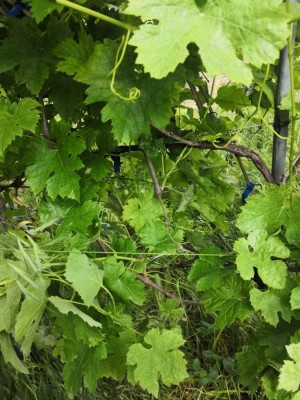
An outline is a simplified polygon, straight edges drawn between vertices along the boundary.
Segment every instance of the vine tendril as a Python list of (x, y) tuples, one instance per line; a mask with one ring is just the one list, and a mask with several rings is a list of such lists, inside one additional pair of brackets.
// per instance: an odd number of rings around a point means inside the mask
[(130, 36), (131, 31), (129, 29), (126, 34), (122, 36), (120, 44), (116, 54), (115, 64), (110, 74), (112, 74), (112, 80), (111, 78), (110, 88), (113, 94), (123, 100), (128, 101), (133, 101), (140, 97), (140, 91), (137, 87), (132, 87), (129, 91), (129, 96), (127, 97), (124, 96), (119, 93), (114, 87), (116, 75), (118, 69), (122, 62), (124, 58)]

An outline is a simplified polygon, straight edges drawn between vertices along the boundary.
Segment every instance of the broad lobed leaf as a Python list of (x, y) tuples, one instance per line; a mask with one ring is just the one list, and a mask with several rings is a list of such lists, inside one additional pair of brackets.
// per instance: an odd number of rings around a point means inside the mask
[[(148, 23), (143, 25), (135, 33), (130, 43), (137, 48), (138, 57), (137, 62), (144, 65), (146, 71), (156, 78), (162, 78), (175, 69), (179, 63), (183, 63), (188, 55), (187, 44), (196, 43), (200, 49), (201, 57), (208, 72), (212, 75), (219, 75), (226, 74), (234, 81), (250, 85), (252, 78), (251, 68), (246, 63), (250, 63), (258, 67), (274, 62), (278, 56), (278, 52), (285, 44), (288, 33), (287, 25), (289, 17), (281, 6), (281, 0), (270, 0), (266, 2), (255, 0), (250, 3), (242, 3), (238, 0), (220, 1), (209, 1), (196, 4), (195, 0), (187, 0), (183, 3), (179, 0), (167, 0), (162, 3), (155, 0), (148, 0), (142, 4), (139, 0), (130, 0), (125, 13), (140, 16), (143, 21), (158, 21), (158, 23)], [(151, 51), (155, 46), (156, 52)], [(276, 29), (271, 29), (272, 25)]]
[[(163, 330), (161, 333), (158, 328), (154, 328), (149, 331), (145, 337), (145, 343), (149, 346), (148, 348), (139, 343), (132, 345), (129, 349), (127, 356), (127, 365), (134, 365), (134, 379), (146, 390), (158, 399), (159, 385), (159, 379), (167, 386), (178, 383), (188, 376), (186, 369), (186, 362), (183, 357), (183, 353), (177, 348), (184, 344), (183, 336), (177, 330)], [(144, 368), (145, 363), (149, 368)]]

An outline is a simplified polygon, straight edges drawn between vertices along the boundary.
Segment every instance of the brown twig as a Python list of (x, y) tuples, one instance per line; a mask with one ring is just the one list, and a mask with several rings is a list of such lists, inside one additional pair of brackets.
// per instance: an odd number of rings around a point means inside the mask
[(247, 185), (249, 182), (249, 178), (246, 171), (242, 161), (240, 157), (241, 156), (236, 155), (236, 158), (238, 162), (243, 175), (246, 183)]
[[(158, 128), (152, 124), (153, 127), (164, 135), (186, 146), (196, 148), (203, 149), (227, 151), (241, 157), (245, 157), (250, 159), (258, 170), (259, 170), (267, 182), (275, 184), (275, 181), (266, 165), (257, 153), (246, 147), (237, 145), (231, 143), (227, 145), (225, 141), (221, 140), (217, 142), (218, 147), (215, 144), (208, 141), (193, 142), (193, 141), (185, 139), (179, 136), (172, 132), (167, 131), (163, 129)], [(167, 147), (172, 147), (173, 143), (169, 143)], [(178, 147), (176, 143), (174, 144)]]
[(143, 151), (144, 156), (146, 161), (151, 178), (153, 182), (155, 192), (158, 199), (159, 200), (161, 200), (162, 194), (162, 190), (158, 181), (157, 175), (153, 164), (151, 160), (147, 155), (145, 151)]
[(39, 102), (41, 105), (41, 111), (42, 121), (43, 133), (44, 137), (48, 140), (50, 140), (52, 139), (49, 131), (48, 123), (45, 110), (44, 100), (42, 95), (39, 95), (38, 98)]
[(192, 82), (188, 81), (187, 82), (189, 87), (194, 97), (194, 99), (196, 103), (198, 110), (202, 109), (202, 107), (203, 107), (200, 99), (199, 94), (197, 91), (195, 86)]
[(163, 294), (165, 297), (170, 298), (176, 299), (179, 302), (183, 304), (196, 306), (200, 306), (204, 305), (200, 302), (198, 301), (189, 300), (186, 300), (179, 298), (175, 295), (171, 293), (165, 291), (162, 287), (158, 285), (154, 282), (148, 277), (144, 275), (138, 274), (137, 276), (137, 280), (138, 279), (146, 285), (149, 286)]
[(230, 252), (234, 251), (233, 250), (233, 248), (229, 242), (228, 244), (228, 242), (225, 237), (224, 237), (222, 233), (218, 232), (216, 234), (219, 239), (223, 244), (226, 249)]

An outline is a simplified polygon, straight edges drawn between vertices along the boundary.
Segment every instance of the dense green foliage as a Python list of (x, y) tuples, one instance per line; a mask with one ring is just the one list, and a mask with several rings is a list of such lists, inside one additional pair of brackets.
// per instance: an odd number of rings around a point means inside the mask
[[(62, 372), (65, 391), (70, 397), (86, 398), (107, 380), (125, 382), (144, 396), (150, 394), (157, 398), (201, 398), (201, 393), (217, 393), (214, 398), (239, 398), (242, 390), (271, 400), (300, 400), (300, 206), (299, 181), (291, 165), (284, 183), (275, 186), (269, 167), (271, 162), (276, 74), (279, 51), (290, 41), (291, 93), (283, 102), (293, 121), (288, 143), (290, 164), (299, 148), (297, 136), (297, 91), (300, 87), (299, 61), (291, 55), (291, 22), (297, 19), (298, 9), (278, 0), (227, 1), (197, 0), (136, 0), (103, 2), (90, 0), (29, 0), (30, 11), (15, 17), (2, 16), (0, 27), (0, 70), (1, 74), (0, 123), (0, 229), (0, 349), (14, 381), (14, 374), (36, 375), (36, 365), (51, 364)], [(248, 178), (258, 184), (242, 206), (241, 195), (247, 185)], [(222, 74), (229, 78), (221, 87), (212, 76)], [(185, 393), (182, 397), (174, 386), (180, 383)], [(12, 389), (3, 398), (17, 398)], [(48, 397), (35, 387), (39, 399)], [(219, 387), (220, 375), (226, 385)]]

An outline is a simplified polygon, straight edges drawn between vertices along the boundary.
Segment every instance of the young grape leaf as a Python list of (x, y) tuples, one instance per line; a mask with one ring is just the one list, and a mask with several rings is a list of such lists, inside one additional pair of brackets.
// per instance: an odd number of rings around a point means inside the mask
[(49, 100), (54, 106), (60, 116), (65, 120), (69, 120), (70, 118), (77, 121), (76, 116), (77, 118), (79, 113), (83, 107), (84, 92), (85, 86), (77, 82), (73, 79), (65, 74), (61, 74), (57, 73), (55, 77), (55, 81), (53, 82), (49, 96)]
[(285, 287), (286, 273), (287, 268), (284, 262), (280, 260), (273, 260), (272, 257), (285, 258), (289, 256), (290, 252), (280, 240), (276, 237), (269, 237), (267, 231), (261, 229), (252, 232), (249, 234), (247, 239), (241, 238), (236, 241), (234, 245), (234, 249), (237, 253), (236, 264), (242, 278), (249, 281), (254, 275), (254, 267), (256, 267), (263, 282), (270, 287), (279, 289)]
[(144, 65), (146, 70), (155, 78), (162, 78), (175, 69), (179, 63), (183, 63), (188, 55), (187, 44), (194, 43), (199, 47), (203, 64), (210, 75), (220, 75), (225, 73), (234, 81), (250, 85), (252, 78), (251, 68), (245, 63), (250, 63), (258, 67), (274, 62), (278, 57), (278, 51), (285, 46), (288, 33), (288, 27), (289, 17), (281, 6), (279, 1), (262, 2), (258, 0), (254, 0), (249, 3), (242, 3), (238, 0), (197, 3), (193, 0), (187, 0), (183, 2), (179, 0), (167, 0), (158, 4), (156, 0), (148, 0), (146, 4), (137, 0), (130, 0), (125, 13), (143, 17), (142, 20), (147, 22), (135, 31), (130, 43), (137, 48), (138, 55), (137, 62)]
[(217, 179), (212, 180), (209, 178), (205, 178), (204, 182), (201, 182), (200, 187), (198, 186), (195, 192), (196, 200), (191, 203), (191, 207), (192, 207), (201, 213), (201, 214), (225, 233), (228, 231), (228, 223), (224, 214), (224, 212), (232, 202), (235, 192), (233, 186), (228, 184), (225, 180)]
[(278, 313), (280, 312), (282, 317), (285, 321), (290, 322), (291, 318), (291, 309), (289, 301), (289, 293), (283, 290), (276, 290), (272, 289), (265, 292), (260, 291), (259, 289), (253, 288), (250, 292), (250, 301), (253, 307), (257, 311), (261, 311), (264, 318), (268, 323), (274, 326), (278, 324), (279, 320)]
[(182, 75), (180, 70), (161, 80), (150, 79), (148, 75), (142, 75), (135, 84), (140, 91), (140, 96), (134, 101), (125, 101), (117, 97), (108, 102), (102, 111), (102, 120), (105, 122), (111, 119), (115, 138), (121, 144), (129, 144), (134, 143), (141, 134), (148, 135), (150, 132), (150, 126), (149, 121), (159, 128), (164, 128), (169, 123), (173, 113), (172, 109), (179, 99), (180, 88), (182, 87)]
[(224, 278), (234, 272), (231, 268), (227, 267), (223, 267), (222, 258), (219, 256), (221, 252), (219, 248), (211, 246), (212, 247), (203, 248), (199, 257), (194, 263), (191, 268), (188, 275), (188, 282), (196, 282), (196, 289), (199, 291), (203, 291), (207, 289), (213, 288), (217, 288), (221, 286)]
[(5, 332), (0, 332), (0, 347), (3, 358), (6, 363), (10, 363), (17, 371), (25, 374), (29, 374), (28, 370), (22, 362), (17, 355), (15, 350), (8, 335), (9, 334), (3, 333)]
[(109, 335), (106, 343), (107, 351), (107, 358), (100, 361), (99, 366), (100, 366), (99, 371), (100, 377), (104, 377), (116, 379), (120, 380), (124, 378), (127, 369), (126, 364), (126, 356), (128, 352), (130, 346), (136, 341), (133, 333), (129, 331), (124, 331), (126, 332), (121, 332), (116, 336)]
[(29, 355), (34, 338), (41, 319), (43, 315), (47, 302), (46, 291), (51, 281), (40, 278), (35, 281), (36, 287), (26, 288), (28, 295), (22, 303), (20, 311), (17, 316), (16, 320), (15, 331), (15, 338), (17, 342), (21, 343), (21, 350), (26, 356)]
[(300, 384), (300, 343), (294, 343), (296, 344), (291, 344), (286, 347), (289, 357), (294, 361), (286, 360), (285, 359), (284, 364), (281, 368), (280, 371), (278, 389), (283, 389), (289, 391), (295, 392), (295, 391), (299, 390)]
[(57, 200), (54, 202), (48, 199), (40, 203), (39, 210), (39, 214), (41, 218), (41, 223), (46, 226), (50, 226), (54, 223), (61, 221), (56, 232), (57, 236), (58, 237), (66, 235), (70, 232), (77, 234), (87, 234), (88, 228), (94, 220), (98, 220), (99, 215), (101, 208), (97, 201), (88, 200), (80, 204), (77, 202), (69, 200)]
[(57, 296), (50, 296), (48, 300), (63, 314), (67, 314), (70, 312), (76, 315), (77, 315), (90, 326), (101, 327), (102, 325), (76, 307), (76, 306), (69, 301), (61, 298)]
[(232, 274), (223, 279), (222, 283), (219, 287), (208, 290), (204, 293), (203, 300), (205, 306), (205, 310), (210, 313), (218, 312), (215, 322), (215, 325), (221, 329), (232, 324), (237, 319), (242, 321), (251, 313), (252, 309), (248, 299), (250, 286), (248, 282), (243, 281), (237, 274)]
[(247, 203), (243, 208), (237, 219), (237, 226), (242, 232), (249, 233), (258, 229), (265, 228), (271, 235), (284, 225), (286, 229), (286, 238), (290, 244), (293, 244), (300, 247), (300, 197), (295, 194), (291, 204), (290, 197), (290, 190), (288, 186), (284, 185), (269, 185), (260, 193), (250, 197), (247, 199)]
[(169, 230), (163, 222), (159, 221), (153, 221), (145, 225), (140, 231), (139, 235), (141, 239), (141, 243), (145, 245), (149, 250), (149, 252), (158, 253), (171, 253), (175, 252), (181, 248), (181, 243), (183, 239), (183, 231), (179, 229), (173, 229)]
[(49, 0), (27, 0), (28, 3), (30, 3), (30, 10), (37, 23), (43, 21), (46, 16), (55, 10), (60, 11), (62, 10), (63, 6), (60, 5), (54, 2), (50, 2)]
[(68, 338), (63, 340), (63, 344), (60, 345), (60, 350), (55, 353), (61, 356), (64, 363), (63, 373), (64, 381), (64, 385), (67, 392), (71, 397), (75, 396), (81, 387), (82, 377), (83, 379), (83, 385), (92, 392), (95, 391), (100, 369), (101, 360), (106, 358), (107, 354), (105, 343), (100, 343), (93, 347), (89, 347), (80, 341), (73, 338)]
[(103, 273), (86, 255), (81, 253), (77, 251), (74, 251), (69, 254), (66, 266), (65, 276), (68, 281), (71, 282), (72, 286), (78, 293), (86, 305), (90, 306), (98, 293), (101, 287), (103, 287)]
[(252, 390), (256, 389), (260, 381), (259, 376), (261, 372), (265, 369), (268, 364), (268, 360), (265, 355), (265, 348), (258, 343), (252, 343), (252, 346), (244, 346), (241, 351), (235, 354), (235, 357), (237, 361), (237, 367), (239, 378), (239, 382), (248, 387)]
[[(85, 69), (85, 65), (90, 56), (93, 52), (95, 44), (92, 36), (88, 35), (83, 31), (78, 34), (78, 43), (74, 40), (70, 38), (65, 40), (56, 47), (54, 51), (54, 54), (59, 57), (65, 59), (58, 62), (57, 66), (57, 70), (65, 73), (72, 76), (75, 75), (74, 78), (76, 80), (83, 79), (89, 79), (88, 75), (85, 76), (86, 71)], [(81, 74), (81, 78), (77, 79), (77, 74)]]
[(169, 298), (164, 301), (162, 301), (159, 305), (159, 310), (163, 317), (167, 319), (172, 321), (172, 320), (176, 322), (185, 315), (185, 311), (183, 307), (180, 306), (180, 304), (179, 300), (171, 298)]
[(53, 48), (57, 46), (60, 41), (72, 35), (71, 30), (65, 22), (52, 19), (47, 26), (46, 32), (41, 31), (35, 21), (29, 18), (10, 18), (6, 23), (8, 27), (9, 36), (2, 41), (0, 51), (0, 73), (16, 68), (15, 76), (16, 84), (19, 85), (25, 84), (33, 94), (38, 94), (49, 75), (50, 67), (54, 64), (56, 60), (52, 53)]
[(175, 73), (160, 81), (151, 78), (147, 75), (135, 72), (135, 56), (132, 49), (128, 49), (122, 63), (118, 68), (114, 85), (116, 91), (124, 97), (128, 96), (131, 89), (136, 86), (140, 92), (140, 96), (133, 101), (126, 101), (113, 93), (111, 87), (112, 71), (114, 67), (118, 48), (117, 44), (111, 40), (105, 40), (103, 44), (96, 44), (92, 52), (92, 43), (88, 36), (81, 34), (79, 42), (69, 39), (64, 42), (54, 52), (65, 60), (58, 63), (58, 70), (71, 74), (75, 74), (74, 79), (88, 85), (86, 103), (90, 104), (98, 101), (108, 101), (102, 110), (102, 118), (104, 122), (111, 120), (115, 137), (120, 144), (130, 144), (142, 134), (149, 134), (150, 130), (149, 121), (161, 128), (165, 127), (173, 114), (172, 108), (179, 97), (180, 88), (183, 84), (183, 72), (178, 69)]
[(141, 387), (158, 398), (159, 386), (159, 379), (166, 385), (178, 384), (188, 376), (186, 369), (186, 362), (181, 351), (177, 349), (184, 344), (184, 340), (181, 334), (178, 330), (163, 330), (161, 333), (158, 328), (152, 328), (147, 334), (144, 340), (147, 347), (139, 343), (133, 344), (129, 349), (127, 356), (127, 365), (131, 365), (136, 366), (133, 373), (135, 381), (139, 383)]
[(80, 178), (77, 171), (83, 168), (83, 164), (78, 156), (84, 151), (86, 145), (82, 138), (72, 135), (67, 136), (65, 132), (64, 134), (58, 136), (58, 149), (53, 149), (43, 148), (40, 154), (35, 157), (34, 164), (26, 168), (26, 174), (27, 182), (34, 194), (39, 194), (46, 186), (49, 196), (53, 201), (58, 196), (65, 197), (79, 201), (80, 197), (80, 186), (79, 184)]
[(0, 284), (6, 286), (5, 295), (3, 292), (0, 298), (0, 331), (10, 332), (15, 324), (15, 320), (19, 310), (19, 304), (21, 297), (21, 290), (17, 282), (18, 275), (14, 269), (9, 265), (5, 262), (5, 258), (1, 256), (0, 271)]
[(57, 340), (53, 355), (59, 356), (64, 365), (63, 374), (65, 382), (65, 387), (70, 396), (74, 396), (82, 386), (83, 380), (83, 386), (94, 392), (100, 371), (100, 362), (107, 357), (106, 347), (103, 334), (98, 327), (92, 327), (77, 315), (59, 315), (56, 320), (56, 325), (62, 333), (61, 339)]
[(247, 107), (251, 105), (249, 98), (246, 94), (244, 88), (232, 85), (231, 85), (229, 86), (222, 86), (218, 91), (217, 96), (214, 101), (224, 110), (228, 111), (231, 110), (236, 110), (244, 108), (242, 107)]
[(177, 213), (185, 211), (187, 207), (190, 203), (194, 196), (194, 185), (190, 185), (184, 193), (182, 193), (182, 195), (180, 203), (176, 211)]
[(129, 270), (125, 268), (123, 262), (119, 262), (113, 257), (108, 257), (104, 262), (104, 285), (110, 290), (126, 302), (132, 302), (141, 306), (144, 302), (146, 297), (146, 293), (143, 284), (139, 281), (137, 281), (135, 274)]
[(40, 105), (36, 101), (30, 98), (26, 98), (20, 99), (18, 103), (10, 103), (9, 99), (0, 98), (0, 161), (3, 161), (5, 152), (9, 146), (17, 136), (22, 136), (23, 131), (27, 130), (31, 132), (35, 132), (35, 128), (39, 119), (39, 112), (36, 108)]
[(144, 192), (137, 198), (133, 198), (128, 200), (127, 205), (124, 206), (123, 211), (123, 219), (129, 222), (130, 225), (135, 228), (136, 232), (138, 232), (147, 224), (158, 219), (163, 213), (162, 207), (153, 197), (153, 192)]

